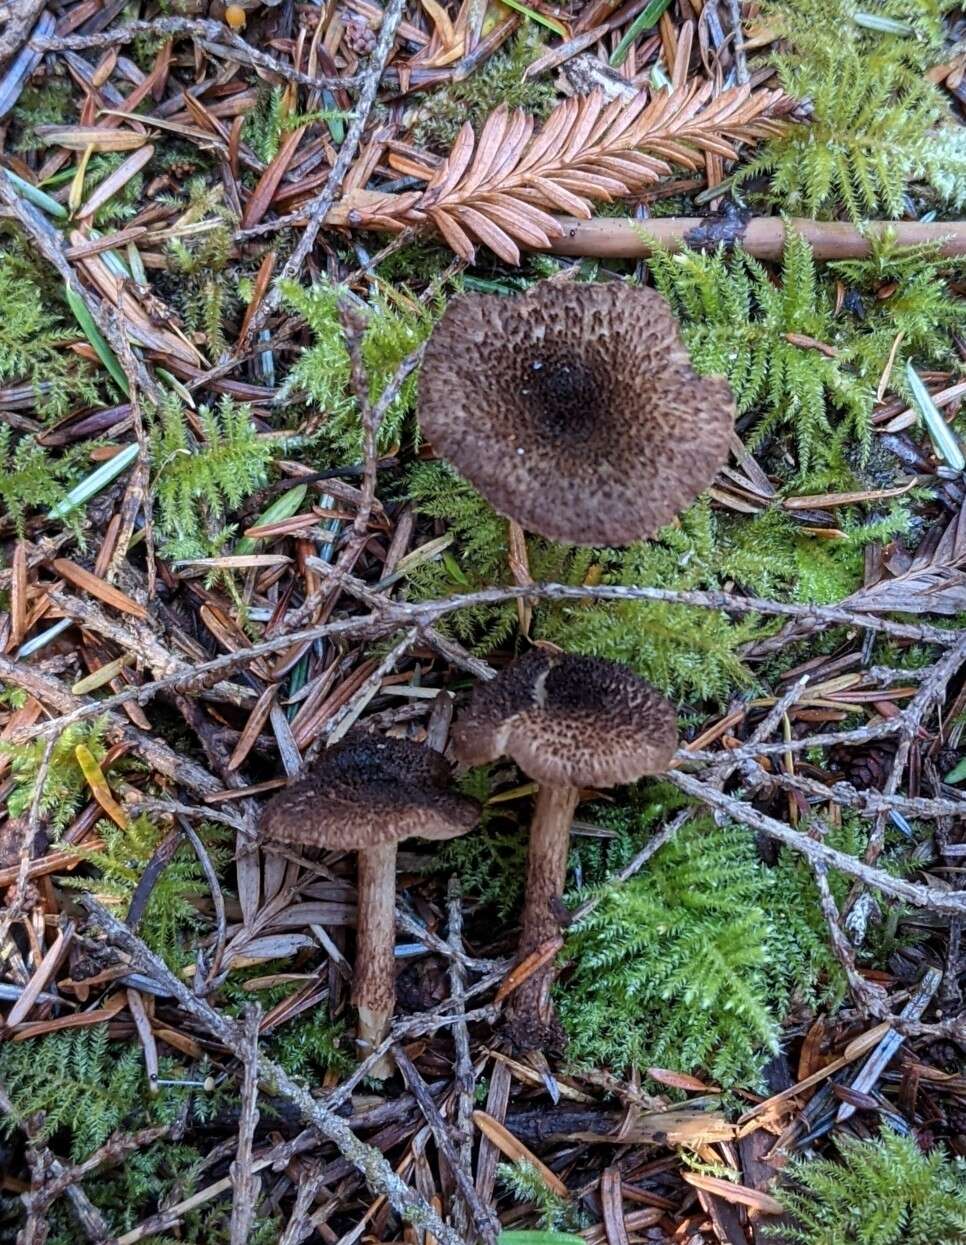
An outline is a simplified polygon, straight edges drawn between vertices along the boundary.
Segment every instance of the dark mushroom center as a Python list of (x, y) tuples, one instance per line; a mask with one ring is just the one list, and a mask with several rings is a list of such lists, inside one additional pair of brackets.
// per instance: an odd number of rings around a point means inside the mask
[(544, 435), (557, 441), (586, 442), (592, 438), (596, 424), (606, 403), (606, 387), (598, 370), (571, 352), (557, 350), (551, 344), (535, 351), (524, 365), (520, 391), (530, 409), (534, 412), (537, 425)]

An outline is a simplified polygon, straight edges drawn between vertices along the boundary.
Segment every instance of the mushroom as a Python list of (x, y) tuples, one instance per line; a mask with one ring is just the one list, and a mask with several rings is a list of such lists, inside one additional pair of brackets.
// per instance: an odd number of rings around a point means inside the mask
[[(439, 753), (407, 740), (379, 737), (356, 730), (321, 756), (307, 775), (289, 785), (266, 805), (259, 825), (264, 838), (279, 842), (316, 845), (341, 851), (358, 850), (358, 904), (356, 958), (353, 999), (358, 1012), (358, 1040), (365, 1054), (379, 1044), (388, 1032), (395, 1003), (395, 911), (397, 842), (405, 838), (444, 840), (466, 834), (477, 822), (480, 810), (477, 802), (453, 792), (449, 787), (450, 767)], [(389, 1076), (393, 1065), (386, 1058), (373, 1069), (372, 1076)]]
[[(523, 960), (560, 932), (555, 912), (564, 889), (571, 826), (581, 787), (613, 787), (668, 769), (678, 741), (675, 709), (661, 694), (624, 665), (607, 660), (536, 649), (514, 661), (490, 682), (478, 684), (451, 735), (458, 760), (471, 765), (487, 763), (505, 754), (539, 784), (531, 829), (519, 955)], [(559, 1034), (548, 997), (554, 974), (550, 969), (538, 971), (514, 993), (511, 1017), (511, 1037), (526, 1050), (559, 1043)]]
[(668, 302), (653, 289), (624, 285), (541, 282), (519, 298), (471, 294), (452, 299), (431, 337), (423, 361), (419, 390), (419, 424), (437, 452), (468, 478), (498, 512), (549, 539), (582, 545), (624, 545), (652, 537), (708, 486), (727, 458), (734, 417), (734, 401), (726, 379), (701, 376), (694, 371)]

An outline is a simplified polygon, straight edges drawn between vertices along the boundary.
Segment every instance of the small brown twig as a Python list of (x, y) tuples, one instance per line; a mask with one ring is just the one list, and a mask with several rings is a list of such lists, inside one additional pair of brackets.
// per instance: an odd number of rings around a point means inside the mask
[(4, 945), (11, 923), (22, 914), (34, 844), (40, 825), (42, 803), (53, 752), (58, 736), (53, 734), (45, 743), (41, 759), (34, 776), (34, 788), (29, 809), (23, 825), (19, 853), (18, 872), (12, 896), (7, 899), (7, 905), (0, 926), (0, 948)]
[(198, 40), (205, 49), (216, 55), (237, 60), (315, 90), (351, 87), (359, 80), (353, 76), (310, 76), (258, 49), (220, 23), (212, 20), (173, 16), (147, 21), (135, 21), (89, 35), (47, 36), (34, 39), (31, 44), (39, 50), (55, 52), (68, 51), (103, 50), (124, 45), (146, 36), (156, 38), (184, 35)]
[[(408, 625), (420, 627), (428, 641), (443, 651), (440, 637), (436, 636), (432, 624), (451, 613), (483, 605), (495, 605), (525, 597), (547, 600), (653, 601), (749, 614), (760, 614), (807, 619), (817, 626), (852, 626), (903, 639), (949, 647), (963, 641), (963, 633), (920, 624), (905, 624), (833, 606), (798, 605), (716, 591), (683, 592), (640, 586), (604, 585), (576, 586), (552, 583), (538, 583), (527, 586), (506, 586), (417, 603), (383, 602), (379, 614), (339, 620), (271, 637), (163, 679), (133, 687), (104, 700), (88, 702), (62, 717), (17, 733), (17, 741), (45, 735), (134, 699), (143, 704), (160, 690), (175, 688), (188, 692), (198, 684), (211, 681), (253, 662), (256, 658), (301, 643), (310, 643), (325, 636), (350, 634), (371, 639)], [(340, 579), (345, 589), (362, 598), (372, 590), (346, 573), (313, 559), (310, 565)], [(473, 659), (478, 678), (493, 674), (486, 664)], [(0, 677), (7, 661), (0, 658)], [(890, 726), (881, 733), (889, 733), (898, 727)], [(738, 749), (729, 760), (738, 759)]]
[(732, 44), (735, 63), (735, 76), (739, 85), (743, 85), (749, 82), (749, 75), (742, 23), (741, 0), (728, 0), (728, 7), (732, 30)]
[(257, 336), (268, 318), (280, 304), (285, 283), (298, 279), (305, 261), (312, 252), (321, 229), (355, 157), (378, 91), (383, 72), (393, 48), (398, 27), (404, 13), (406, 0), (389, 0), (383, 14), (377, 39), (368, 63), (358, 80), (360, 88), (349, 127), (322, 191), (311, 205), (304, 230), (298, 242), (249, 325), (245, 340), (236, 343), (235, 354)]
[(81, 1162), (68, 1167), (61, 1165), (59, 1173), (31, 1196), (34, 1208), (40, 1214), (44, 1214), (53, 1203), (92, 1172), (102, 1168), (115, 1166), (128, 1155), (146, 1147), (169, 1135), (172, 1130), (170, 1125), (148, 1127), (130, 1134), (116, 1133)]
[[(227, 922), (224, 898), (218, 877), (206, 848), (198, 834), (182, 814), (178, 819), (181, 830), (192, 846), (202, 867), (211, 894), (215, 920), (215, 942), (210, 956), (208, 969), (204, 982), (199, 978), (197, 988), (201, 991), (208, 987), (219, 974), (223, 952), (227, 939)], [(235, 827), (244, 833), (246, 829), (243, 823)]]
[[(431, 1232), (444, 1245), (465, 1245), (461, 1237), (442, 1221), (438, 1214), (395, 1173), (381, 1152), (361, 1141), (341, 1118), (317, 1101), (307, 1089), (295, 1082), (281, 1066), (260, 1054), (257, 1058), (258, 1079), (292, 1104), (323, 1137), (335, 1144), (340, 1153), (362, 1173), (373, 1192), (384, 1195), (400, 1216), (418, 1227)], [(243, 1029), (238, 1023), (224, 1016), (190, 991), (147, 946), (91, 895), (83, 895), (79, 901), (112, 942), (129, 956), (137, 970), (146, 973), (173, 996), (183, 1009), (237, 1058), (243, 1061), (246, 1049)]]
[(261, 1009), (258, 1004), (250, 1004), (245, 1009), (242, 1024), (243, 1051), (242, 1062), (241, 1112), (239, 1121), (236, 1157), (229, 1169), (233, 1187), (232, 1210), (230, 1224), (230, 1245), (247, 1245), (254, 1220), (259, 1185), (252, 1167), (252, 1150), (255, 1130), (259, 1119), (258, 1100), (258, 1043)]
[(828, 881), (828, 868), (824, 862), (813, 859), (810, 863), (815, 877), (821, 908), (828, 928), (831, 945), (845, 975), (850, 988), (864, 1014), (872, 1016), (880, 1020), (890, 1015), (885, 992), (882, 988), (868, 982), (862, 976), (857, 967), (854, 951), (841, 925), (838, 909)]
[(885, 816), (894, 811), (909, 817), (932, 819), (948, 817), (963, 817), (966, 812), (966, 802), (949, 799), (887, 795), (875, 790), (859, 790), (847, 782), (837, 782), (830, 785), (800, 774), (791, 774), (780, 771), (767, 772), (753, 762), (746, 762), (755, 786), (765, 787), (773, 783), (785, 789), (795, 790), (819, 800), (832, 802), (852, 809), (863, 815)]
[[(125, 742), (153, 768), (188, 788), (194, 795), (202, 797), (213, 794), (221, 789), (221, 782), (191, 758), (177, 752), (158, 738), (141, 731), (101, 702), (82, 701), (66, 689), (55, 677), (43, 673), (35, 667), (24, 665), (0, 654), (0, 681), (24, 689), (42, 703), (53, 707), (63, 716), (56, 721), (68, 718), (72, 721), (104, 716), (105, 722), (105, 735), (112, 742)], [(48, 733), (56, 737), (63, 729), (59, 727)]]
[[(179, 1224), (185, 1215), (232, 1190), (231, 1175), (222, 1178), (158, 1212), (117, 1238), (110, 1238), (113, 1245), (135, 1245), (139, 1242), (168, 1232)], [(256, 1172), (286, 1164), (293, 1156), (315, 1148), (319, 1140), (312, 1130), (306, 1130), (293, 1139), (281, 1142), (253, 1159), (252, 1170)], [(216, 1146), (206, 1158), (220, 1161), (224, 1156), (221, 1146)], [(233, 1140), (227, 1144), (231, 1147), (235, 1146)]]
[[(744, 251), (759, 259), (780, 261), (785, 248), (786, 230), (793, 231), (808, 243), (816, 260), (836, 260), (869, 257), (875, 237), (886, 230), (895, 231), (895, 241), (902, 246), (932, 244), (947, 258), (966, 254), (966, 221), (871, 223), (860, 228), (837, 221), (813, 221), (805, 218), (755, 217), (731, 232), (728, 241), (741, 245)], [(631, 218), (611, 218), (584, 220), (561, 218), (562, 236), (551, 241), (550, 250), (556, 254), (578, 257), (618, 258), (646, 258), (658, 247), (674, 251), (686, 249), (691, 245), (705, 247), (709, 240), (709, 218), (652, 218), (644, 224)]]
[(441, 1155), (449, 1166), (461, 1195), (470, 1209), (477, 1234), (488, 1245), (495, 1245), (500, 1229), (500, 1223), (493, 1211), (484, 1205), (475, 1188), (471, 1174), (461, 1161), (445, 1123), (424, 1080), (402, 1047), (397, 1044), (393, 1049), (396, 1062), (428, 1125)]
[[(896, 793), (905, 771), (912, 745), (928, 713), (944, 698), (949, 682), (966, 661), (966, 636), (961, 635), (955, 645), (936, 662), (922, 681), (916, 694), (901, 714), (899, 743), (883, 791), (884, 797), (893, 797)], [(876, 861), (884, 845), (886, 821), (886, 813), (879, 813), (866, 852), (866, 860), (871, 864)], [(850, 896), (847, 907), (851, 907), (857, 897), (857, 893)]]
[(301, 1245), (315, 1229), (310, 1217), (311, 1208), (325, 1182), (326, 1173), (324, 1167), (316, 1165), (314, 1170), (299, 1181), (296, 1190), (295, 1202), (288, 1222), (277, 1245)]
[(4, 66), (21, 48), (31, 28), (44, 9), (46, 0), (10, 0), (3, 15), (5, 23), (0, 39), (0, 67)]
[[(476, 1078), (471, 1055), (469, 1034), (465, 1020), (453, 1024), (453, 1039), (455, 1052), (454, 1071), (456, 1094), (456, 1112), (455, 1127), (459, 1165), (465, 1171), (471, 1171), (473, 1135), (472, 1119)], [(454, 876), (449, 879), (447, 889), (448, 942), (455, 952), (463, 951), (462, 928), (463, 924), (462, 893), (458, 878)], [(466, 989), (465, 970), (455, 955), (449, 962), (450, 996), (454, 1006), (460, 1013), (465, 1011)], [(461, 1201), (454, 1210), (454, 1221), (460, 1234), (467, 1238), (472, 1207)]]
[[(99, 1243), (111, 1238), (111, 1231), (101, 1212), (91, 1201), (76, 1179), (70, 1179), (64, 1189), (74, 1214), (85, 1236), (89, 1241)], [(39, 1166), (56, 1180), (62, 1179), (71, 1169), (52, 1154), (48, 1147), (39, 1140), (40, 1121), (35, 1117), (22, 1121), (21, 1127), (31, 1142), (31, 1148)], [(4, 1087), (0, 1084), (0, 1112), (19, 1122), (18, 1114)], [(46, 1223), (46, 1216), (43, 1206), (31, 1216), (29, 1199), (37, 1193), (43, 1193), (43, 1185), (35, 1193), (26, 1195), (28, 1215), (34, 1219), (35, 1224)]]

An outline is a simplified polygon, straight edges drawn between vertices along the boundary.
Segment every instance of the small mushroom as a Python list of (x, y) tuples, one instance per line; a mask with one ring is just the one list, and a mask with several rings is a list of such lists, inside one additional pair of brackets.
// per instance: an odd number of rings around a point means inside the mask
[[(666, 699), (624, 665), (600, 659), (536, 649), (511, 663), (493, 681), (477, 685), (452, 734), (456, 756), (466, 764), (483, 764), (507, 754), (539, 785), (531, 828), (519, 955), (522, 960), (560, 932), (555, 912), (563, 892), (572, 821), (581, 787), (613, 787), (668, 769), (678, 741), (675, 710)], [(559, 1035), (549, 998), (553, 969), (538, 971), (514, 993), (511, 1011), (511, 1037), (526, 1049), (559, 1044)]]
[(727, 457), (734, 416), (734, 400), (725, 378), (700, 376), (693, 370), (669, 304), (655, 290), (615, 282), (606, 284), (542, 282), (518, 298), (469, 294), (452, 299), (424, 353), (419, 392), (419, 423), (437, 452), (468, 478), (497, 511), (549, 539), (582, 545), (624, 545), (652, 537), (710, 484)]
[[(397, 841), (411, 837), (440, 841), (463, 835), (477, 823), (479, 804), (450, 790), (450, 767), (440, 754), (413, 742), (354, 731), (340, 744), (325, 752), (306, 776), (290, 784), (267, 804), (260, 821), (264, 838), (285, 843), (315, 845), (341, 851), (358, 850), (358, 905), (356, 957), (353, 1000), (358, 1012), (358, 1036), (363, 1052), (367, 1054), (387, 1035), (395, 1003), (395, 910)], [(393, 1066), (388, 1058), (375, 1067), (372, 1076), (388, 1076)]]

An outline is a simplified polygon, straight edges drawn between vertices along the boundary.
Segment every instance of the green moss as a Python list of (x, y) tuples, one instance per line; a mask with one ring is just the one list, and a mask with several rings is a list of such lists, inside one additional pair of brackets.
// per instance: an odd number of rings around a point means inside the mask
[(468, 77), (434, 92), (419, 106), (412, 130), (412, 141), (420, 146), (444, 150), (451, 146), (463, 124), (469, 122), (478, 133), (489, 114), (502, 105), (512, 109), (521, 108), (541, 121), (549, 114), (558, 98), (549, 77), (528, 80), (524, 78), (525, 69), (544, 52), (539, 33), (532, 24), (525, 24), (524, 29), (509, 44)]
[(210, 356), (219, 358), (228, 347), (225, 325), (229, 313), (240, 309), (241, 301), (230, 265), (236, 221), (202, 179), (196, 178), (189, 183), (185, 217), (187, 223), (206, 221), (211, 227), (202, 233), (170, 241), (168, 251), (172, 271), (178, 275), (175, 299), (189, 330), (204, 334)]
[(873, 392), (870, 381), (853, 374), (843, 359), (788, 340), (789, 333), (836, 346), (841, 333), (835, 321), (830, 294), (820, 283), (809, 246), (793, 232), (786, 243), (780, 283), (774, 282), (766, 266), (740, 251), (729, 257), (721, 250), (713, 254), (657, 252), (650, 261), (656, 284), (681, 317), (684, 337), (698, 372), (726, 374), (734, 392), (739, 415), (761, 411), (751, 441), (752, 447), (770, 434), (787, 429), (793, 436), (800, 472), (827, 460), (848, 436), (868, 445)]
[(841, 1139), (841, 1161), (794, 1159), (787, 1172), (796, 1186), (779, 1194), (795, 1221), (794, 1228), (781, 1227), (782, 1238), (803, 1245), (939, 1245), (962, 1245), (966, 1240), (966, 1163), (949, 1157), (941, 1147), (925, 1155), (915, 1140), (884, 1129), (879, 1139), (864, 1141), (846, 1138)]
[(72, 109), (71, 100), (72, 92), (70, 80), (45, 75), (40, 83), (26, 86), (10, 116), (10, 124), (15, 140), (9, 145), (18, 152), (25, 153), (45, 149), (45, 144), (36, 134), (35, 127), (48, 124), (62, 125), (71, 114)]
[(76, 329), (67, 316), (61, 293), (51, 281), (50, 273), (39, 267), (21, 240), (5, 238), (0, 231), (0, 306), (4, 307), (0, 327), (0, 386), (25, 385), (34, 389), (37, 413), (44, 417), (59, 418), (80, 404), (96, 402), (99, 393), (93, 370), (64, 347), (77, 338)]
[(158, 511), (158, 531), (165, 556), (176, 558), (205, 557), (220, 551), (235, 529), (227, 524), (231, 511), (266, 482), (268, 465), (274, 452), (271, 442), (258, 436), (251, 420), (250, 408), (223, 398), (216, 411), (203, 406), (196, 415), (205, 439), (200, 445), (191, 429), (176, 395), (167, 395), (153, 416), (151, 438), (152, 460), (155, 465), (154, 488)]
[[(707, 1074), (724, 1087), (756, 1085), (765, 1059), (777, 1049), (781, 1022), (793, 993), (815, 999), (824, 974), (836, 980), (836, 969), (826, 945), (824, 926), (810, 874), (799, 860), (786, 859), (773, 869), (762, 863), (752, 836), (737, 826), (717, 826), (710, 816), (701, 816), (688, 823), (635, 877), (622, 884), (603, 884), (593, 891), (602, 899), (595, 911), (568, 934), (564, 955), (574, 965), (558, 989), (558, 1009), (570, 1039), (569, 1057), (578, 1066), (644, 1067), (654, 1065)], [(613, 869), (645, 840), (656, 819), (654, 807), (639, 814), (627, 809), (600, 812), (595, 818), (624, 831), (623, 851), (609, 852)], [(854, 844), (856, 830), (842, 834)]]
[(9, 425), (0, 425), (0, 496), (5, 514), (11, 518), (18, 532), (22, 535), (28, 512), (52, 508), (63, 496), (67, 485), (79, 475), (80, 449), (75, 449), (57, 460), (31, 436), (16, 437)]
[[(339, 297), (345, 294), (337, 286), (321, 283), (308, 290), (289, 282), (284, 289), (288, 304), (305, 318), (314, 338), (311, 346), (303, 351), (288, 376), (284, 389), (285, 396), (305, 399), (327, 416), (318, 441), (339, 461), (358, 461), (362, 452), (362, 431), (357, 405), (350, 387), (350, 363), (338, 310)], [(442, 306), (424, 306), (406, 293), (383, 284), (377, 297), (369, 304), (362, 353), (369, 380), (371, 400), (376, 400), (406, 357), (426, 339)], [(387, 411), (380, 430), (380, 448), (385, 448), (400, 438), (404, 422), (414, 403), (416, 376), (410, 374)]]
[[(89, 787), (75, 755), (75, 747), (85, 745), (99, 763), (106, 751), (103, 735), (103, 722), (70, 724), (58, 737), (50, 754), (39, 810), (50, 828), (56, 832), (63, 830), (73, 819), (83, 802), (89, 798)], [(46, 741), (41, 738), (25, 743), (0, 742), (0, 754), (10, 757), (10, 769), (13, 786), (8, 798), (8, 812), (12, 818), (24, 817), (31, 807), (37, 786), (39, 768), (46, 750)]]
[[(153, 887), (138, 930), (140, 937), (174, 969), (180, 969), (192, 962), (200, 931), (210, 925), (199, 909), (199, 902), (209, 898), (210, 892), (203, 868), (191, 844), (184, 840), (166, 864)], [(69, 889), (87, 891), (94, 887), (99, 895), (111, 897), (120, 911), (126, 912), (147, 865), (169, 832), (141, 815), (123, 830), (107, 820), (98, 823), (97, 834), (105, 843), (98, 849), (78, 849), (80, 855), (99, 871), (96, 882), (92, 884), (90, 877), (65, 877), (61, 884)], [(219, 842), (225, 837), (217, 827), (202, 825), (199, 829), (213, 864), (219, 871), (227, 864), (231, 852)]]
[[(854, 221), (883, 214), (894, 219), (904, 215), (903, 197), (912, 183), (925, 179), (936, 197), (954, 207), (962, 203), (963, 187), (957, 172), (966, 169), (966, 145), (954, 130), (936, 129), (948, 114), (942, 94), (924, 76), (924, 70), (942, 55), (944, 11), (952, 7), (949, 0), (891, 0), (873, 7), (848, 0), (820, 0), (818, 8), (801, 0), (781, 0), (766, 6), (762, 17), (789, 38), (788, 50), (774, 59), (785, 92), (810, 104), (810, 123), (792, 127), (786, 135), (769, 141), (759, 156), (740, 171), (739, 181), (770, 174), (770, 198), (792, 214), (831, 218), (842, 210)], [(882, 32), (863, 24), (866, 13), (906, 24), (906, 33)]]
[(77, 1162), (106, 1141), (111, 1132), (123, 1126), (132, 1110), (146, 1097), (143, 1057), (138, 1043), (118, 1044), (109, 1042), (106, 1024), (90, 1028), (67, 1031), (20, 1043), (6, 1042), (0, 1049), (0, 1080), (9, 1092), (15, 1108), (14, 1118), (0, 1120), (0, 1130), (6, 1132), (41, 1112), (40, 1136), (46, 1140), (62, 1130), (70, 1134), (69, 1155)]

